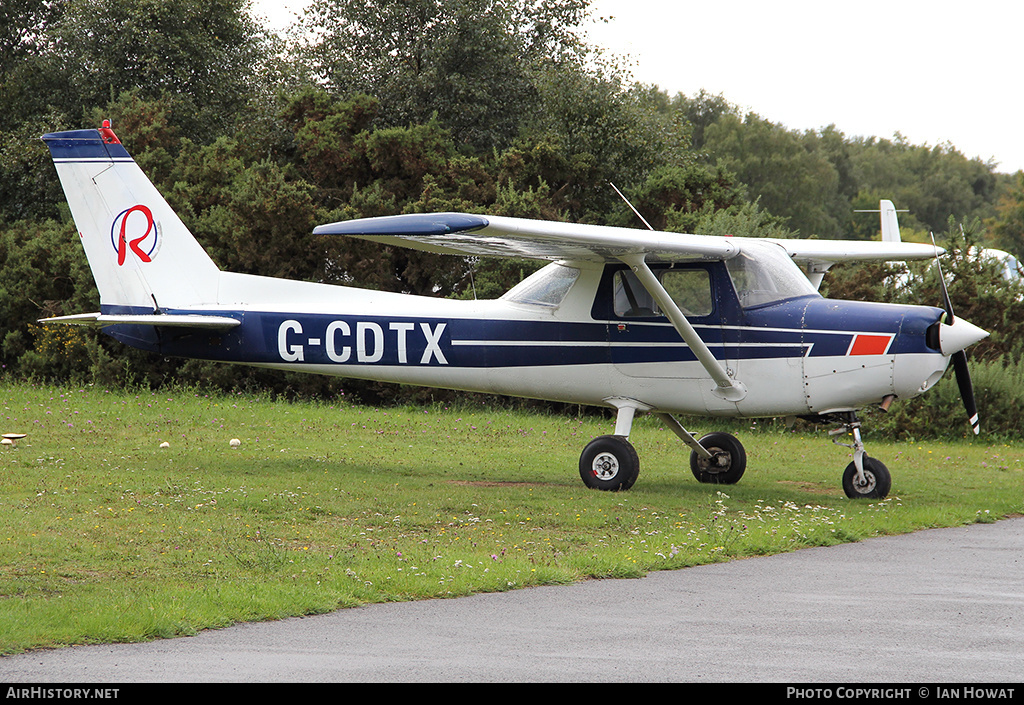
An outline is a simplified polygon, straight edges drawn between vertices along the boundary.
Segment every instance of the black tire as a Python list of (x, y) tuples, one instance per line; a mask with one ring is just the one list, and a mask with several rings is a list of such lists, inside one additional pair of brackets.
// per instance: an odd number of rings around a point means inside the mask
[(585, 485), (590, 488), (608, 491), (628, 490), (637, 480), (639, 473), (639, 458), (633, 446), (622, 436), (607, 435), (595, 438), (586, 446), (581, 455), (579, 465), (580, 475)]
[(699, 439), (700, 445), (712, 454), (712, 458), (708, 459), (701, 458), (697, 453), (692, 451), (690, 457), (690, 467), (695, 478), (701, 483), (720, 484), (736, 484), (744, 474), (747, 460), (744, 448), (740, 441), (730, 434), (722, 432), (712, 432)]
[(857, 471), (855, 463), (851, 462), (844, 471), (842, 483), (844, 491), (850, 499), (884, 499), (888, 494), (891, 488), (891, 476), (885, 465), (876, 459), (865, 456), (863, 460), (864, 472), (866, 483), (862, 484), (857, 483)]

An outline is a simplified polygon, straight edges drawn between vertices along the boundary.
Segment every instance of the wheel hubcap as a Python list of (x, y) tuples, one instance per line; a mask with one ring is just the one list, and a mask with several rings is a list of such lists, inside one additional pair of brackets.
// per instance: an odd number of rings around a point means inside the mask
[(708, 459), (701, 459), (699, 462), (701, 469), (706, 472), (715, 474), (728, 471), (731, 466), (732, 461), (730, 453), (716, 448), (710, 448), (706, 449), (713, 455)]
[(592, 464), (594, 474), (598, 479), (605, 480), (611, 480), (616, 476), (619, 470), (619, 463), (617, 458), (612, 453), (604, 452), (596, 456)]
[(855, 489), (862, 494), (867, 494), (873, 491), (876, 485), (876, 480), (875, 475), (871, 472), (866, 470), (865, 469), (863, 483), (855, 474), (853, 482)]

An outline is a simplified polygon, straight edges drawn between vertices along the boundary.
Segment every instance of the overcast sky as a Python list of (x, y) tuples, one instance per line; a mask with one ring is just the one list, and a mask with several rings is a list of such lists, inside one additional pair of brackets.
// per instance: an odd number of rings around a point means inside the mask
[[(998, 162), (997, 170), (1010, 173), (1024, 168), (1024, 99), (1022, 95), (1020, 34), (1024, 29), (1024, 3), (1019, 0), (858, 0), (852, 3), (817, 0), (593, 0), (594, 17), (613, 17), (608, 23), (595, 23), (590, 31), (591, 42), (629, 60), (635, 80), (655, 84), (672, 94), (694, 95), (702, 89), (794, 130), (818, 129), (833, 123), (846, 135), (891, 138), (899, 131), (912, 143), (934, 146), (948, 141), (968, 157)], [(256, 7), (280, 26), (287, 24), (287, 7), (302, 7), (304, 0), (257, 0)]]

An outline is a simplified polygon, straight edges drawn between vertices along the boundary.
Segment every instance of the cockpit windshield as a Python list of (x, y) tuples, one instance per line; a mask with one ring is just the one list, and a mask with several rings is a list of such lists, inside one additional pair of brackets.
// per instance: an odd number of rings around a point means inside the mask
[(555, 264), (551, 264), (541, 269), (508, 291), (502, 298), (518, 303), (554, 307), (559, 306), (580, 274), (580, 269)]
[(745, 241), (738, 255), (725, 261), (741, 306), (745, 308), (764, 305), (791, 298), (811, 295), (818, 296), (817, 290), (781, 247), (769, 242)]

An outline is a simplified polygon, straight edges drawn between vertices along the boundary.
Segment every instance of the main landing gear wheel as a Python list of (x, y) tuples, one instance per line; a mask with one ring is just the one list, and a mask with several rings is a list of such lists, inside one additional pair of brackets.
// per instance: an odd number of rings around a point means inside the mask
[(579, 464), (580, 476), (588, 488), (610, 491), (628, 490), (635, 482), (639, 474), (639, 459), (634, 447), (623, 436), (608, 435), (595, 438), (586, 446), (581, 455)]
[(864, 498), (883, 499), (887, 496), (891, 488), (891, 476), (885, 465), (876, 459), (864, 456), (863, 460), (864, 476), (863, 482), (859, 480), (855, 461), (851, 462), (844, 471), (842, 483), (847, 497), (854, 499)]
[(744, 473), (746, 465), (745, 451), (740, 441), (730, 434), (722, 432), (714, 432), (706, 435), (699, 439), (699, 444), (713, 456), (706, 459), (701, 457), (695, 452), (691, 452), (690, 463), (692, 473), (699, 482), (715, 484), (736, 484)]

